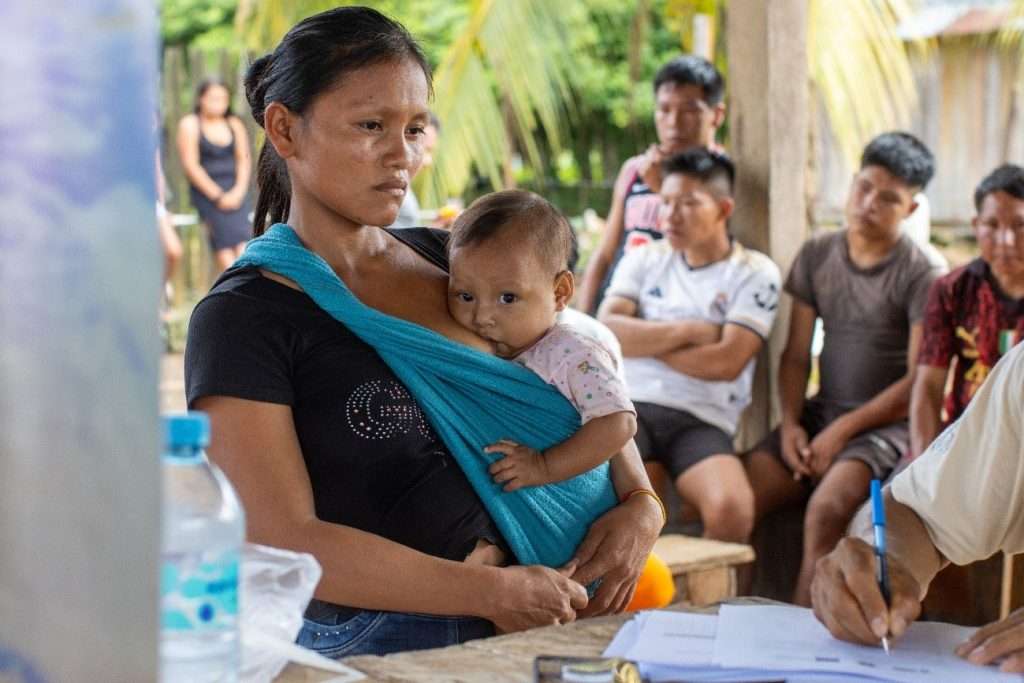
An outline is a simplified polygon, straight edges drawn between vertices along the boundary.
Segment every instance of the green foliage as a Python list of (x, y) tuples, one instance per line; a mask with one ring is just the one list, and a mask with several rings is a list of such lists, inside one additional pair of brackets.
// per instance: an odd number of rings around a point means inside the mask
[[(424, 172), (416, 183), (426, 206), (449, 195), (477, 193), (481, 176), (499, 186), (508, 180), (545, 192), (553, 185), (578, 184), (586, 188), (578, 202), (592, 202), (602, 212), (607, 209), (604, 194), (625, 158), (643, 150), (654, 138), (652, 77), (659, 66), (681, 52), (678, 27), (665, 19), (674, 0), (648, 0), (631, 3), (609, 0), (498, 0), (360, 0), (403, 23), (419, 40), (437, 77), (438, 97), (434, 104), (444, 123), (435, 173), (445, 167), (453, 183), (441, 182)], [(343, 3), (336, 0), (161, 0), (165, 45), (186, 47), (186, 81), (209, 68), (196, 68), (196, 63), (214, 64), (227, 51), (233, 63), (270, 50), (290, 27), (306, 16)], [(460, 49), (463, 62), (454, 64), (472, 87), (454, 88), (445, 82), (445, 61)], [(180, 97), (191, 98), (190, 84)], [(513, 153), (525, 157), (520, 166)]]
[[(645, 31), (639, 46), (631, 46), (630, 27), (634, 23), (636, 8), (630, 3), (623, 3), (616, 0), (588, 0), (585, 9), (566, 19), (576, 67), (572, 82), (578, 110), (574, 123), (595, 128), (618, 130), (624, 148), (638, 148), (653, 140), (653, 113), (654, 101), (651, 83), (658, 68), (668, 60), (680, 54), (679, 36), (661, 18), (666, 10), (666, 0), (651, 2)], [(635, 83), (630, 77), (627, 66), (633, 47), (639, 47), (639, 70)]]
[(198, 44), (209, 47), (229, 47), (235, 40), (232, 31), (238, 0), (160, 0), (161, 35), (165, 46)]
[(348, 2), (336, 0), (231, 0), (239, 9), (236, 21), (236, 30), (243, 36), (247, 48), (256, 53), (267, 52), (277, 44), (289, 28), (302, 19), (330, 8), (348, 5), (359, 5), (371, 7), (400, 22), (420, 41), (431, 65), (436, 68), (447, 49), (455, 39), (455, 30), (464, 25), (468, 15), (469, 1), (455, 0), (443, 2), (436, 0), (362, 0), (358, 2)]

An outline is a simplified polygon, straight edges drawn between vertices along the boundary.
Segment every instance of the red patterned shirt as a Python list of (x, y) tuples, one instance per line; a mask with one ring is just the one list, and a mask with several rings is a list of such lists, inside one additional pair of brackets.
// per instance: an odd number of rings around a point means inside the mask
[(952, 388), (945, 400), (944, 420), (947, 424), (958, 418), (1001, 356), (1024, 337), (1024, 299), (1011, 299), (1000, 290), (985, 261), (979, 258), (935, 281), (931, 288), (925, 314), (923, 336), (918, 364), (946, 369), (952, 362), (954, 376)]

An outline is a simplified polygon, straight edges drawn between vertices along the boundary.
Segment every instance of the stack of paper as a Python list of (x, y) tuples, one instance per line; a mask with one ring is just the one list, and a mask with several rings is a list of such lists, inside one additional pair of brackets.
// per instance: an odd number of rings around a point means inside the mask
[(665, 611), (642, 612), (623, 626), (603, 654), (631, 659), (639, 663), (644, 676), (654, 683), (683, 680), (729, 682), (797, 681), (803, 683), (831, 681), (893, 681), (904, 683), (1023, 681), (1024, 677), (1002, 673), (993, 667), (983, 668), (967, 663), (952, 653), (955, 646), (967, 639), (973, 629), (938, 623), (916, 623), (895, 643), (890, 656), (879, 648), (856, 645), (835, 640), (807, 609), (782, 606), (725, 606), (721, 608), (719, 616)]

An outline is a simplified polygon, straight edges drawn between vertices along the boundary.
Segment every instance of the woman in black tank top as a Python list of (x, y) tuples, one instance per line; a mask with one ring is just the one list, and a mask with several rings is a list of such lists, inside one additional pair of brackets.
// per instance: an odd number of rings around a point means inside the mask
[(230, 112), (230, 92), (222, 82), (207, 80), (198, 86), (195, 113), (185, 116), (179, 125), (178, 140), (179, 155), (190, 184), (190, 197), (208, 231), (210, 245), (220, 270), (226, 269), (240, 254), (251, 234), (250, 220), (251, 206), (248, 200), (248, 191), (251, 169), (248, 138), (241, 121)]

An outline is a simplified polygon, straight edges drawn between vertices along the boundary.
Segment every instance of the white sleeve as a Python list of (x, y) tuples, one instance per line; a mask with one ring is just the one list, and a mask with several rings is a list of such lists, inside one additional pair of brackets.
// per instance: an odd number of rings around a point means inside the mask
[(629, 251), (622, 256), (614, 272), (609, 285), (605, 293), (605, 298), (616, 296), (639, 302), (643, 290), (644, 276), (648, 270), (646, 266), (647, 256), (650, 252), (649, 245)]
[(756, 265), (733, 294), (730, 307), (726, 314), (725, 322), (744, 326), (757, 334), (763, 339), (767, 339), (770, 335), (777, 311), (781, 287), (781, 276), (778, 267), (766, 257), (757, 260)]
[(959, 420), (941, 433), (924, 453), (892, 481), (891, 492), (895, 500), (913, 509), (923, 521), (936, 548), (953, 563), (963, 565), (986, 558), (999, 550), (1014, 554), (1024, 551), (1024, 443), (1020, 437), (1024, 416), (1024, 345), (1019, 345), (996, 365)]

